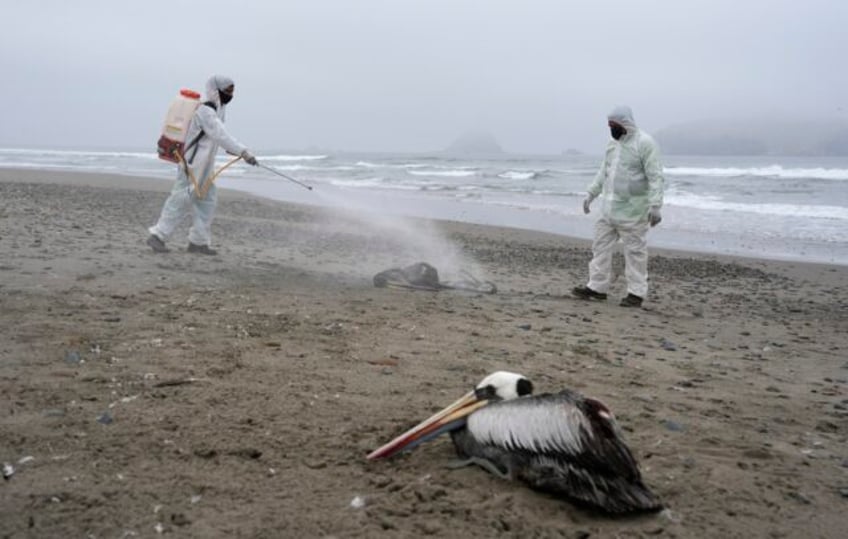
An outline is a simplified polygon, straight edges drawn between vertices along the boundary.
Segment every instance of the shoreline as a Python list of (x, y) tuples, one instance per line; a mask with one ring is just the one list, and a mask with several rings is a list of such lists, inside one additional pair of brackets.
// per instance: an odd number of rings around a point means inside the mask
[[(71, 182), (93, 187), (127, 189), (138, 189), (148, 191), (169, 192), (173, 184), (173, 180), (164, 178), (148, 177), (119, 173), (96, 173), (60, 170), (0, 168), (0, 182), (18, 181), (59, 184)], [(816, 268), (821, 272), (834, 268), (838, 270), (848, 268), (848, 263), (802, 260), (795, 257), (778, 257), (756, 256), (752, 254), (739, 254), (656, 246), (649, 235), (648, 245), (649, 256), (682, 257), (722, 260), (752, 265), (774, 262), (787, 265), (801, 265)], [(591, 233), (587, 238), (539, 228), (491, 224), (447, 218), (436, 218), (415, 216), (397, 215), (399, 219), (418, 221), (430, 221), (507, 230), (521, 231), (529, 235), (537, 234), (561, 238), (567, 244), (584, 244), (587, 249), (591, 248)], [(344, 213), (350, 211), (327, 203), (308, 202), (306, 197), (296, 195), (290, 200), (283, 200), (257, 194), (241, 189), (219, 186), (219, 196), (223, 198), (228, 197), (255, 199), (277, 204), (318, 208), (324, 211), (338, 209)], [(594, 216), (589, 216), (583, 226), (593, 226), (595, 220)], [(126, 179), (136, 180), (135, 185), (126, 185)], [(150, 218), (152, 223), (156, 219), (155, 215)], [(299, 195), (300, 191), (293, 191)]]

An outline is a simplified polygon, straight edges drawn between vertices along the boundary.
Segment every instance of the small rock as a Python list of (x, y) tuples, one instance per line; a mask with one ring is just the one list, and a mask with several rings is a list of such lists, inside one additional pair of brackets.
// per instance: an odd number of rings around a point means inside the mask
[(381, 370), (381, 374), (386, 375), (393, 375), (393, 371), (394, 372), (390, 367), (385, 367)]
[(587, 539), (591, 537), (591, 532), (584, 530), (577, 530), (574, 535), (574, 539)]
[(669, 341), (664, 338), (662, 338), (660, 342), (661, 347), (665, 350), (668, 351), (676, 351), (677, 347), (673, 342)]
[(848, 498), (848, 487), (844, 487), (839, 489), (840, 495), (844, 498)]
[(685, 430), (685, 427), (681, 424), (672, 420), (667, 420), (667, 419), (660, 422), (669, 430), (675, 432), (680, 432)]
[(3, 463), (2, 469), (2, 473), (4, 480), (8, 480), (14, 475), (15, 471), (14, 467), (11, 464), (7, 463)]
[(184, 513), (176, 513), (171, 515), (170, 519), (172, 524), (176, 526), (182, 527), (187, 525), (192, 522), (186, 517)]
[(517, 326), (518, 328), (519, 329), (524, 330), (526, 331), (531, 329), (533, 325), (529, 324), (521, 324)]
[(365, 497), (357, 496), (355, 496), (350, 503), (350, 507), (354, 509), (360, 509), (366, 506), (366, 501)]
[(48, 409), (44, 411), (43, 410), (42, 415), (46, 417), (63, 417), (66, 415), (66, 411), (63, 409)]
[(96, 419), (99, 423), (106, 425), (112, 424), (114, 420), (110, 412), (106, 411), (98, 416)]
[(64, 357), (64, 362), (71, 364), (79, 364), (82, 358), (80, 352), (76, 350), (70, 350), (72, 351), (67, 351)]

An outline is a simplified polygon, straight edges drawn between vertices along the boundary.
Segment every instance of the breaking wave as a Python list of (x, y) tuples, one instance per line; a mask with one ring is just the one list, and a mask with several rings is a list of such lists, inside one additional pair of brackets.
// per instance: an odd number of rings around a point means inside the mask
[(742, 212), (779, 216), (848, 220), (848, 208), (828, 205), (791, 204), (769, 203), (761, 203), (755, 204), (724, 201), (716, 197), (702, 196), (687, 194), (678, 194), (676, 195), (667, 195), (665, 201), (668, 205), (694, 208), (704, 210)]
[(664, 169), (665, 174), (675, 176), (700, 176), (723, 177), (740, 177), (744, 176), (769, 177), (792, 179), (848, 180), (848, 169), (830, 168), (785, 168), (779, 165), (773, 165), (764, 167), (736, 168), (737, 167), (719, 168), (679, 167), (668, 167)]

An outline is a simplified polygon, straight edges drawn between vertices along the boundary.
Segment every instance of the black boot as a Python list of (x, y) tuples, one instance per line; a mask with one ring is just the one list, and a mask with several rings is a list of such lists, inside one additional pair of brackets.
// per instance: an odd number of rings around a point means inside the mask
[(607, 299), (607, 293), (600, 293), (593, 290), (587, 286), (582, 286), (580, 287), (576, 287), (572, 289), (572, 293), (575, 297), (586, 300), (595, 300), (602, 301)]
[(152, 248), (154, 252), (159, 253), (165, 253), (170, 251), (162, 240), (155, 235), (151, 234), (147, 240), (146, 243)]
[(629, 292), (626, 297), (621, 300), (620, 306), (625, 307), (641, 307), (643, 300), (643, 298), (635, 295)]
[(187, 249), (188, 252), (193, 253), (208, 255), (217, 255), (217, 251), (211, 248), (207, 245), (200, 245), (194, 244), (190, 242)]

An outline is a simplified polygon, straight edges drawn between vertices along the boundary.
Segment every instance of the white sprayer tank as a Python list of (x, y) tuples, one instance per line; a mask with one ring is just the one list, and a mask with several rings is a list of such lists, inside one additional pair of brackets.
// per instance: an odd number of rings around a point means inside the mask
[(179, 159), (176, 154), (182, 155), (185, 147), (188, 128), (193, 115), (200, 103), (200, 93), (189, 89), (181, 89), (178, 95), (172, 102), (168, 110), (157, 146), (159, 158), (178, 163)]

